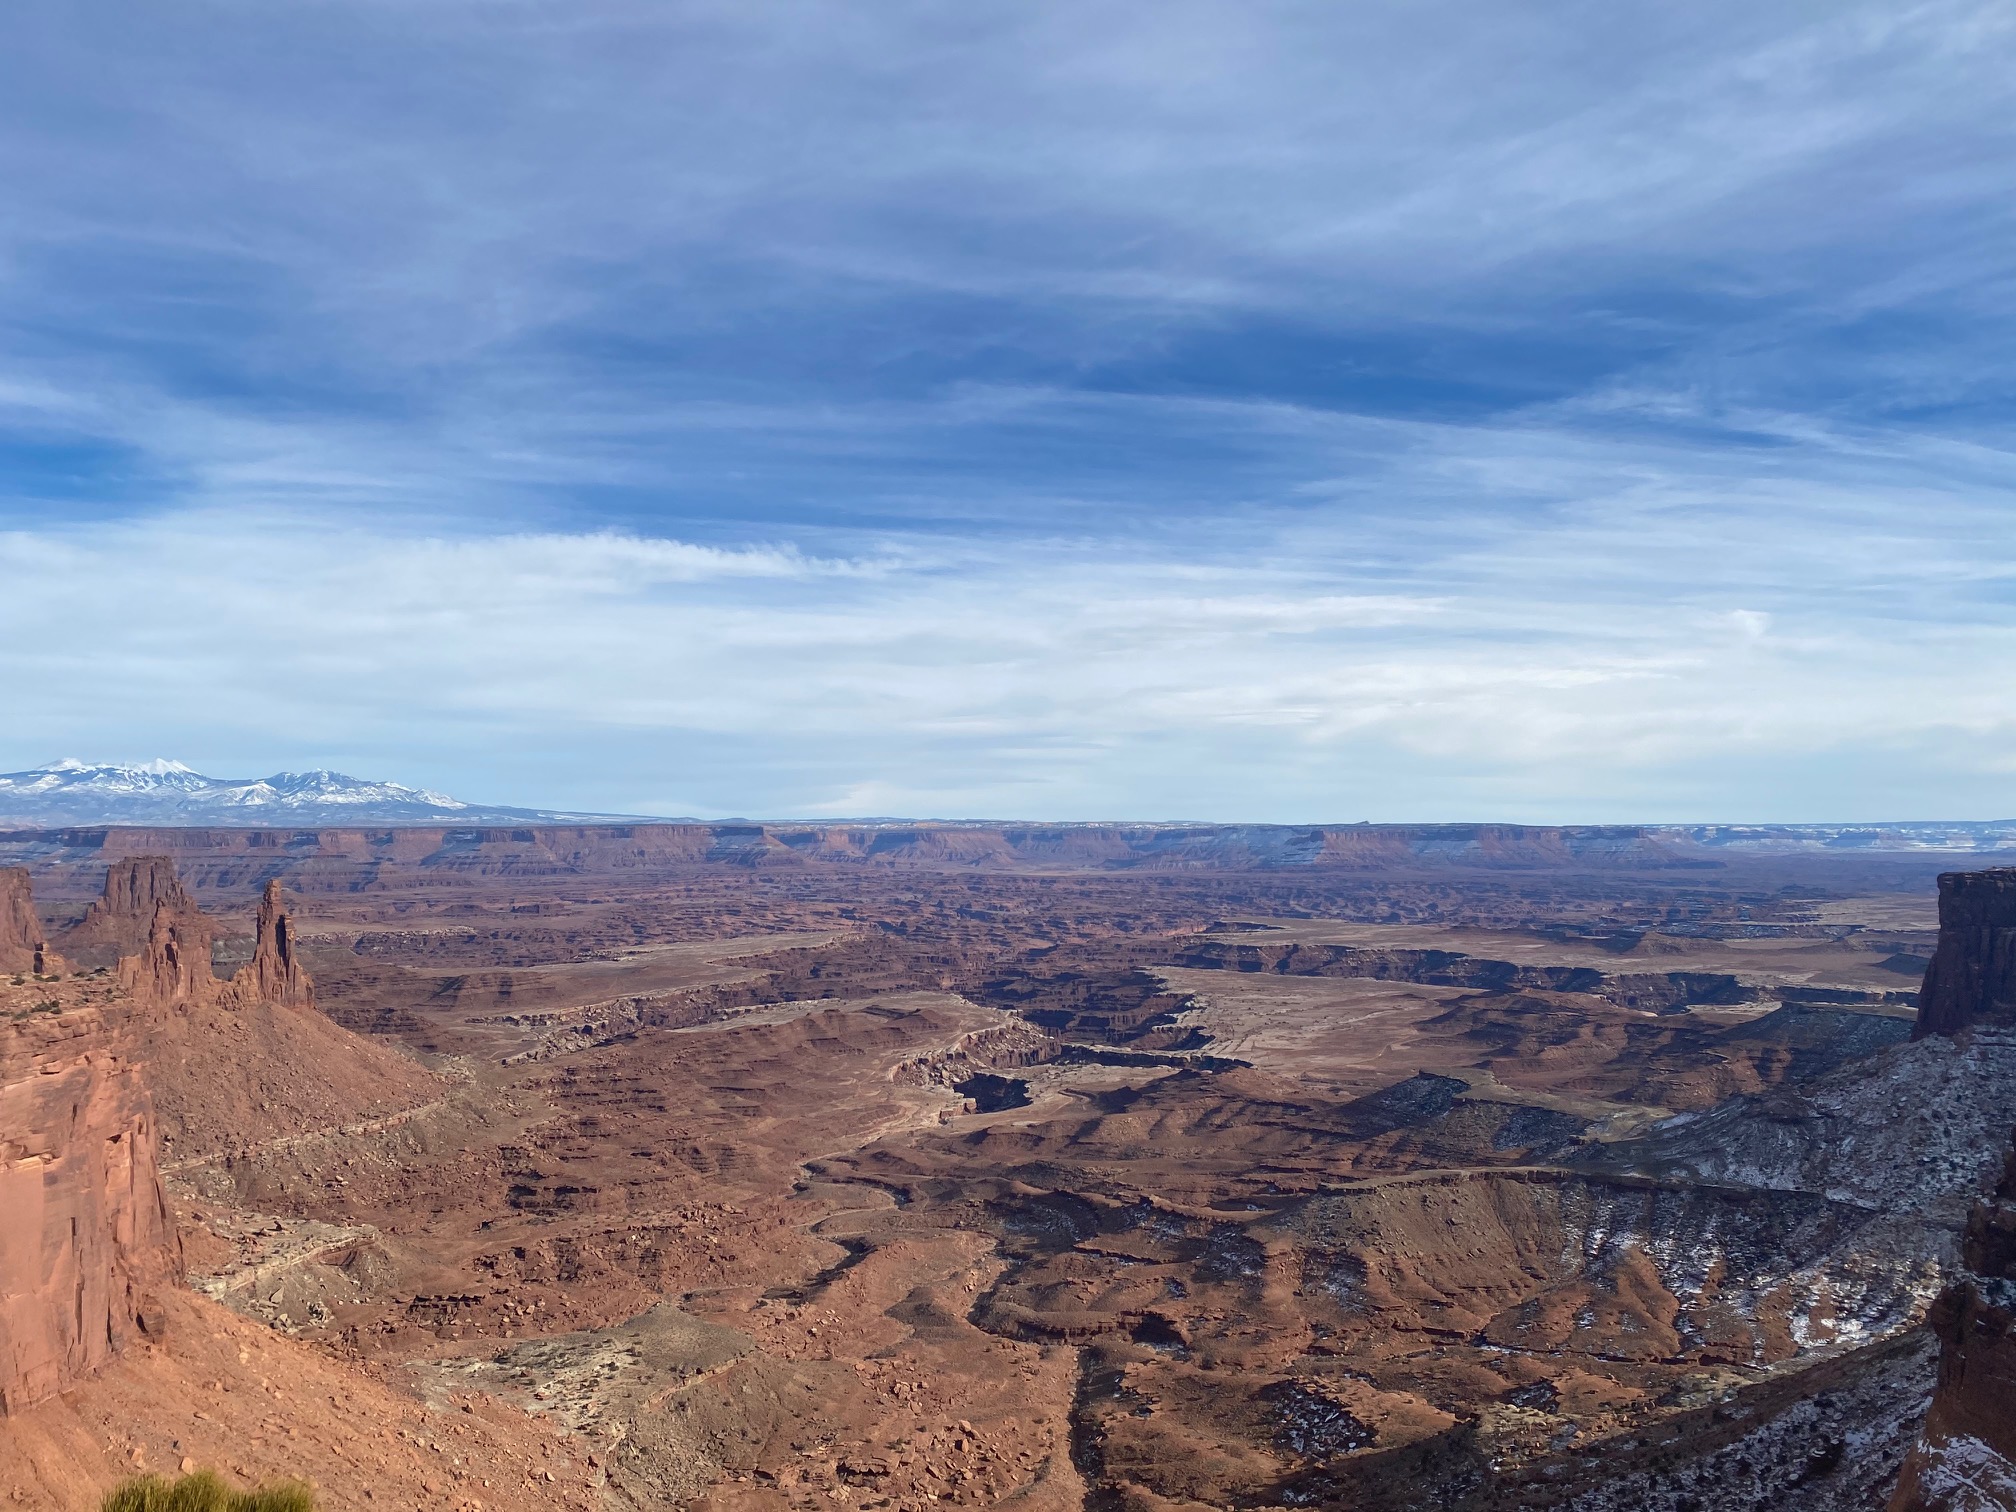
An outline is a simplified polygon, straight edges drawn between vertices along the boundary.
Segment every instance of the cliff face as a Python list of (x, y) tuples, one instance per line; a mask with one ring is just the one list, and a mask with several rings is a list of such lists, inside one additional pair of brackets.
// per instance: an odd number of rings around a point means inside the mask
[(61, 969), (63, 963), (45, 946), (42, 927), (33, 907), (29, 873), (23, 868), (0, 868), (0, 972), (32, 972), (37, 974)]
[(1975, 1023), (1992, 1022), (2016, 1025), (2016, 867), (1944, 874), (1940, 878), (1940, 932), (1935, 954), (1924, 979), (1914, 1039), (1934, 1034), (1952, 1035)]
[[(217, 980), (210, 961), (216, 923), (199, 909), (180, 884), (173, 862), (164, 857), (145, 857), (111, 867), (103, 894), (71, 937), (92, 948), (136, 939), (132, 952), (118, 955), (118, 978), (137, 1005), (218, 1005), (231, 1010), (263, 1005), (311, 1009), (314, 1003), (312, 980), (298, 959), (292, 924), (277, 880), (267, 884), (257, 914), (252, 958), (228, 981)], [(144, 909), (145, 929), (135, 933)]]
[[(1934, 1303), (1927, 1321), (1942, 1347), (1938, 1384), (1919, 1440), (1905, 1460), (1890, 1512), (2003, 1512), (2016, 1505), (2016, 1149), (2010, 1150), (1994, 1192), (1971, 1208), (1961, 1248), (1961, 1272)], [(2006, 1043), (2016, 1029), (2016, 867), (1940, 876), (1940, 935), (1923, 987), (1914, 1038), (1972, 1031), (1976, 1043)]]
[[(178, 925), (183, 945), (193, 947), (196, 931), (208, 928), (208, 921), (180, 881), (172, 858), (161, 855), (143, 855), (113, 862), (108, 869), (102, 895), (92, 902), (82, 920), (61, 938), (66, 953), (89, 965), (109, 964), (120, 956), (145, 953), (158, 917), (164, 910)], [(207, 937), (203, 947), (207, 959)]]
[(200, 888), (241, 889), (282, 873), (300, 890), (354, 891), (372, 885), (382, 872), (424, 867), (433, 876), (652, 875), (700, 865), (787, 867), (820, 865), (996, 870), (1226, 870), (1309, 868), (1355, 871), (1472, 869), (1497, 870), (1718, 868), (1725, 853), (1696, 845), (1678, 834), (1639, 827), (1475, 825), (1224, 825), (1004, 824), (830, 825), (670, 822), (628, 825), (412, 826), (370, 828), (77, 828), (0, 832), (0, 854), (70, 867), (141, 855), (171, 855)]
[(158, 1293), (181, 1277), (180, 1250), (157, 1173), (158, 1138), (154, 1112), (138, 1066), (127, 1051), (126, 1028), (99, 1008), (78, 1008), (0, 1025), (0, 1415), (11, 1414), (73, 1385), (120, 1352), (137, 1333), (159, 1332)]
[(1938, 1298), (1927, 1321), (1942, 1345), (1938, 1383), (1921, 1438), (1906, 1460), (1891, 1512), (1996, 1512), (2016, 1505), (2016, 1150), (2012, 1150), (1994, 1196), (1975, 1205), (1962, 1248), (1967, 1273)]

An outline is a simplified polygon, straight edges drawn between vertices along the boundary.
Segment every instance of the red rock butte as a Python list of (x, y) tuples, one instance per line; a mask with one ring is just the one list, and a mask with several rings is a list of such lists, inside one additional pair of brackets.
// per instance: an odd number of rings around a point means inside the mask
[(1922, 854), (1718, 854), (1633, 828), (693, 825), (248, 831), (76, 830), (1, 836), (0, 926), (20, 968), (0, 981), (5, 1237), (0, 1240), (0, 1499), (51, 1512), (88, 1502), (133, 1465), (217, 1464), (239, 1478), (307, 1474), (336, 1506), (376, 1497), (417, 1506), (904, 1510), (1010, 1501), (1021, 1507), (1651, 1508), (1930, 1507), (2007, 1460), (2004, 1190), (1990, 1192), (2016, 1116), (2016, 1033), (2005, 1013), (2000, 881), (1935, 876)]

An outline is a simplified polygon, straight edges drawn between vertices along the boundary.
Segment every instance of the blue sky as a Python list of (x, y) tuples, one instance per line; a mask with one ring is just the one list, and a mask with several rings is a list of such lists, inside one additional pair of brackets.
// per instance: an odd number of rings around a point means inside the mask
[(223, 776), (325, 764), (500, 802), (678, 814), (1553, 820), (2003, 817), (2016, 812), (2016, 485), (2010, 426), (2016, 302), (2016, 12), (2002, 4), (1218, 3), (556, 4), (449, 0), (118, 8), (86, 1), (14, 17), (0, 75), (0, 465), (0, 766), (171, 755)]

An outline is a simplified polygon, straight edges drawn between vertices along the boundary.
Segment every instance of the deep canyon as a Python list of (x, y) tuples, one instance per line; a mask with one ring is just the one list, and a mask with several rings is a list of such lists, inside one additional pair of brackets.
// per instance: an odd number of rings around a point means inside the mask
[(27, 1508), (80, 1509), (133, 1467), (309, 1477), (331, 1507), (1084, 1508), (1999, 1508), (2016, 1500), (2016, 875), (1930, 853), (1732, 852), (1665, 831), (1464, 826), (591, 826), (22, 830), (0, 839), (0, 1497)]

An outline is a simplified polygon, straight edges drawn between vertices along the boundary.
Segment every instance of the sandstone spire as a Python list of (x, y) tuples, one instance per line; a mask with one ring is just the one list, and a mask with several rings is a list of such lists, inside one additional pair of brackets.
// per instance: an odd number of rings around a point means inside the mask
[(64, 962), (44, 944), (43, 928), (33, 908), (30, 875), (25, 868), (0, 868), (0, 971), (45, 973), (61, 970)]
[(67, 949), (88, 965), (94, 957), (115, 960), (121, 981), (141, 1003), (210, 1000), (219, 987), (210, 965), (215, 922), (202, 911), (180, 882), (172, 860), (164, 856), (140, 856), (112, 863), (100, 897), (91, 904), (83, 920), (63, 938)]
[(257, 913), (255, 950), (250, 961), (232, 978), (227, 988), (227, 1000), (238, 1007), (261, 1002), (305, 1008), (313, 1005), (313, 983), (297, 957), (291, 919), (285, 911), (281, 885), (277, 879), (267, 883)]

